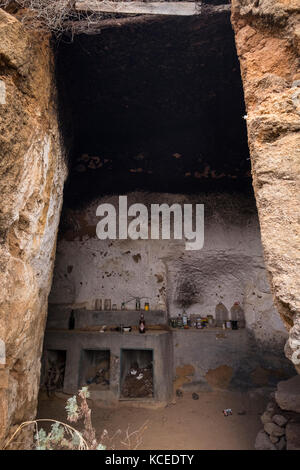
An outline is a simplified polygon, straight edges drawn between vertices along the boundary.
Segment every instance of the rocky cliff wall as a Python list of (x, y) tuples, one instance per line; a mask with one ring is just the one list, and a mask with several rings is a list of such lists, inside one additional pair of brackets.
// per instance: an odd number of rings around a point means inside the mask
[(56, 236), (59, 220), (66, 169), (58, 128), (52, 53), (47, 37), (25, 31), (20, 22), (0, 9), (0, 221), (0, 282), (1, 286), (0, 303), (0, 338), (4, 342), (6, 353), (0, 361), (0, 427), (0, 441), (20, 423), (35, 416), (40, 370), (40, 360), (49, 291), (51, 286), (52, 268), (55, 255)]
[(300, 5), (298, 0), (232, 0), (232, 22), (235, 32), (237, 50), (240, 61), (247, 113), (248, 139), (251, 157), (253, 183), (258, 210), (265, 261), (278, 310), (290, 332), (290, 336), (285, 348), (287, 356), (300, 372), (300, 309), (299, 250), (300, 238), (299, 213), (300, 138)]

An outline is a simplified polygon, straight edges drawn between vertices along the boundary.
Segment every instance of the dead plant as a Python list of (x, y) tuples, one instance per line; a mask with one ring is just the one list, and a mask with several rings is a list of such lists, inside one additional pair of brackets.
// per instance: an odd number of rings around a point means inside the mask
[[(52, 419), (39, 419), (23, 422), (16, 430), (4, 446), (3, 450), (9, 448), (21, 431), (25, 428), (30, 426), (33, 427), (34, 437), (33, 449), (39, 450), (115, 450), (117, 445), (121, 445), (128, 450), (135, 450), (142, 444), (142, 436), (147, 427), (148, 422), (146, 422), (137, 430), (130, 432), (130, 426), (127, 427), (124, 437), (122, 432), (119, 428), (111, 437), (106, 429), (103, 430), (99, 440), (97, 440), (96, 431), (92, 423), (91, 412), (87, 400), (89, 397), (88, 387), (83, 387), (77, 394), (67, 400), (66, 408), (67, 414), (67, 420), (71, 423), (76, 423), (83, 419), (83, 431), (79, 431), (72, 426), (63, 422)], [(50, 431), (47, 433), (43, 428), (39, 428), (39, 423), (52, 423)]]

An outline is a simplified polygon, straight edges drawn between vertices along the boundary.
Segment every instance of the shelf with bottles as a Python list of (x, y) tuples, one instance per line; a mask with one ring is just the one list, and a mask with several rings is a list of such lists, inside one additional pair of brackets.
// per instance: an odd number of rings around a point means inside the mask
[[(150, 311), (150, 303), (148, 297), (133, 297), (128, 300), (121, 302), (121, 304), (113, 303), (112, 299), (108, 298), (104, 299), (95, 299), (95, 311), (143, 311), (147, 312)], [(131, 303), (131, 308), (127, 308), (129, 303)], [(143, 306), (141, 300), (146, 299), (143, 303)]]
[(193, 314), (189, 315), (184, 310), (183, 313), (179, 313), (176, 317), (169, 318), (169, 325), (172, 329), (195, 330), (202, 330), (206, 329), (213, 330), (217, 329), (224, 330), (236, 330), (240, 329), (245, 328), (245, 322), (244, 317), (235, 315), (231, 312), (232, 319), (227, 316), (220, 318), (220, 316), (213, 317), (213, 315), (202, 316)]

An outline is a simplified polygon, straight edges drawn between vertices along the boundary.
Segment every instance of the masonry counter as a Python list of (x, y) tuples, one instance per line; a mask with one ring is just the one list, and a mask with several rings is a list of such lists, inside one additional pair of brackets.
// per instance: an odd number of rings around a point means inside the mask
[(172, 333), (166, 330), (157, 330), (147, 331), (144, 335), (134, 331), (127, 333), (109, 331), (102, 333), (98, 331), (72, 330), (47, 330), (44, 343), (44, 357), (46, 352), (52, 352), (65, 351), (65, 368), (63, 384), (63, 393), (75, 394), (81, 386), (87, 385), (85, 372), (98, 362), (100, 367), (102, 362), (107, 360), (109, 364), (109, 387), (105, 390), (90, 387), (91, 398), (108, 401), (124, 399), (121, 394), (122, 382), (128, 371), (138, 360), (144, 368), (146, 361), (151, 365), (153, 376), (153, 395), (149, 400), (160, 402), (168, 402), (172, 396), (173, 362)]

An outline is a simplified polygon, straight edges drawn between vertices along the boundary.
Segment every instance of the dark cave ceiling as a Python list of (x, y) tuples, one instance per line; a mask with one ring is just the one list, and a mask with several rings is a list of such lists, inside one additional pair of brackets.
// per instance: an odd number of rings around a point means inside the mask
[(248, 150), (242, 85), (229, 14), (221, 14), (192, 17), (155, 17), (149, 22), (109, 28), (96, 35), (78, 35), (71, 44), (66, 38), (60, 42), (57, 52), (57, 74), (64, 127), (73, 137), (70, 153), (71, 171), (65, 194), (66, 204), (75, 205), (105, 193), (122, 193), (135, 189), (175, 192), (197, 192), (213, 190), (242, 190), (251, 186), (249, 155)]

